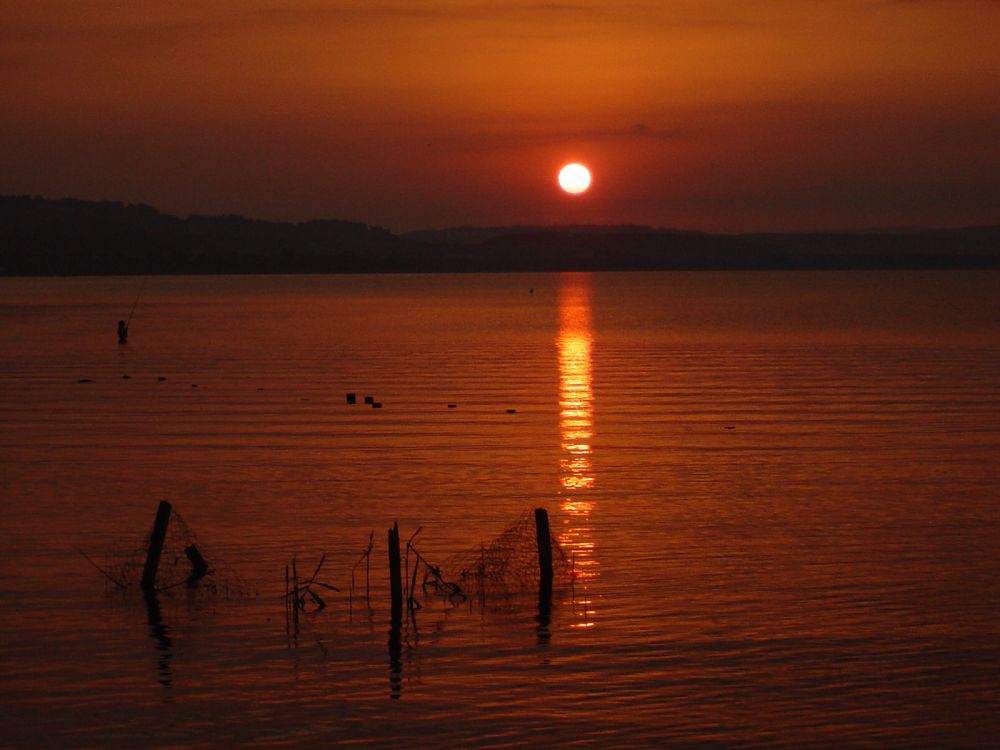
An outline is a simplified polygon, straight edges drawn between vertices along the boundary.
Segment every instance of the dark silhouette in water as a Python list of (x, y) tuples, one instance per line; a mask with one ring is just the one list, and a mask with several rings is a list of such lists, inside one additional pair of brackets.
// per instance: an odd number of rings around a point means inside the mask
[(401, 630), (403, 607), (403, 602), (400, 547), (398, 525), (394, 522), (394, 526), (388, 530), (388, 552), (390, 580), (391, 608), (391, 617), (389, 639), (390, 680), (390, 698), (396, 700), (400, 698), (402, 689)]
[(158, 682), (166, 688), (170, 688), (172, 684), (171, 662), (172, 658), (172, 642), (169, 634), (170, 628), (164, 624), (158, 598), (156, 592), (150, 589), (143, 589), (143, 595), (146, 606), (149, 632), (157, 652), (157, 660)]
[(539, 624), (539, 643), (548, 642), (548, 627), (551, 620), (552, 592), (554, 575), (552, 553), (551, 533), (547, 511), (542, 508), (536, 508), (534, 512), (539, 569), (539, 584), (538, 615), (536, 619)]
[(390, 668), (390, 700), (400, 700), (402, 692), (402, 649), (401, 622), (397, 620), (392, 620), (389, 635), (388, 645)]
[(119, 343), (127, 343), (128, 331), (128, 326), (124, 320), (118, 320), (118, 327), (117, 331)]

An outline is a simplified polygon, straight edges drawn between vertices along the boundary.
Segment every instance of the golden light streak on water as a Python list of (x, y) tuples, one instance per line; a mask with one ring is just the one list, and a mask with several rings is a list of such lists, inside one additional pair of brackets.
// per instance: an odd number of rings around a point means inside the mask
[(579, 619), (572, 627), (593, 627), (594, 613), (587, 584), (599, 575), (590, 519), (595, 505), (587, 496), (596, 479), (591, 461), (593, 429), (593, 406), (590, 313), (590, 277), (586, 274), (563, 274), (560, 279), (559, 305), (560, 327), (557, 341), (559, 357), (561, 456), (560, 460), (561, 508), (567, 520), (558, 537), (565, 551), (573, 557), (575, 574), (574, 609)]

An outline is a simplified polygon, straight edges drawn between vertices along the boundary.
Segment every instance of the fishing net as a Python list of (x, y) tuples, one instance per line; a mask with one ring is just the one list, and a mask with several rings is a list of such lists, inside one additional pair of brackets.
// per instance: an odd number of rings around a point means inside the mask
[[(539, 583), (539, 569), (536, 525), (533, 511), (527, 511), (493, 539), (482, 542), (480, 546), (449, 558), (441, 567), (448, 579), (454, 581), (467, 595), (498, 594), (511, 594), (534, 589)], [(553, 571), (557, 578), (571, 576), (571, 563), (555, 537), (550, 535), (553, 561)]]
[[(200, 593), (222, 596), (226, 598), (241, 598), (251, 596), (255, 593), (252, 587), (211, 550), (207, 548), (176, 508), (172, 508), (156, 577), (155, 590), (163, 591), (187, 584)], [(121, 538), (111, 545), (106, 552), (102, 564), (93, 564), (104, 574), (110, 588), (118, 590), (139, 589), (149, 546), (149, 534), (143, 537)], [(199, 555), (207, 566), (202, 575), (195, 574), (198, 567), (194, 561)]]

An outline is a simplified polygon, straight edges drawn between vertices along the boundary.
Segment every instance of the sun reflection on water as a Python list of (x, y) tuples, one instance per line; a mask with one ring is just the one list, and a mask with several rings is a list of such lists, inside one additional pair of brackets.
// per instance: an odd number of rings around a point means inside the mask
[(590, 279), (588, 274), (567, 273), (562, 275), (559, 294), (560, 327), (557, 341), (560, 379), (560, 424), (561, 446), (560, 471), (560, 506), (567, 520), (558, 538), (565, 551), (573, 557), (575, 574), (574, 609), (579, 618), (572, 627), (591, 627), (594, 623), (594, 614), (587, 589), (588, 583), (599, 575), (590, 520), (594, 504), (587, 494), (596, 481), (591, 461), (593, 429), (593, 403), (591, 358), (592, 336), (590, 325)]

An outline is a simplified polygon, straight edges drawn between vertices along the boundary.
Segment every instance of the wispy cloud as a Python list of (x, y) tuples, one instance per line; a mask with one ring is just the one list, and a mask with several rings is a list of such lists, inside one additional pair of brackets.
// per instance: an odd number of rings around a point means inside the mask
[(296, 22), (399, 20), (448, 20), (458, 22), (477, 22), (497, 24), (547, 23), (558, 22), (581, 23), (597, 21), (636, 24), (653, 22), (659, 27), (668, 26), (682, 28), (750, 25), (752, 21), (745, 13), (738, 12), (717, 3), (703, 4), (660, 2), (584, 2), (570, 3), (520, 2), (486, 3), (463, 0), (441, 0), (437, 2), (346, 2), (322, 4), (294, 2), (270, 6), (262, 10), (263, 15), (275, 21)]

